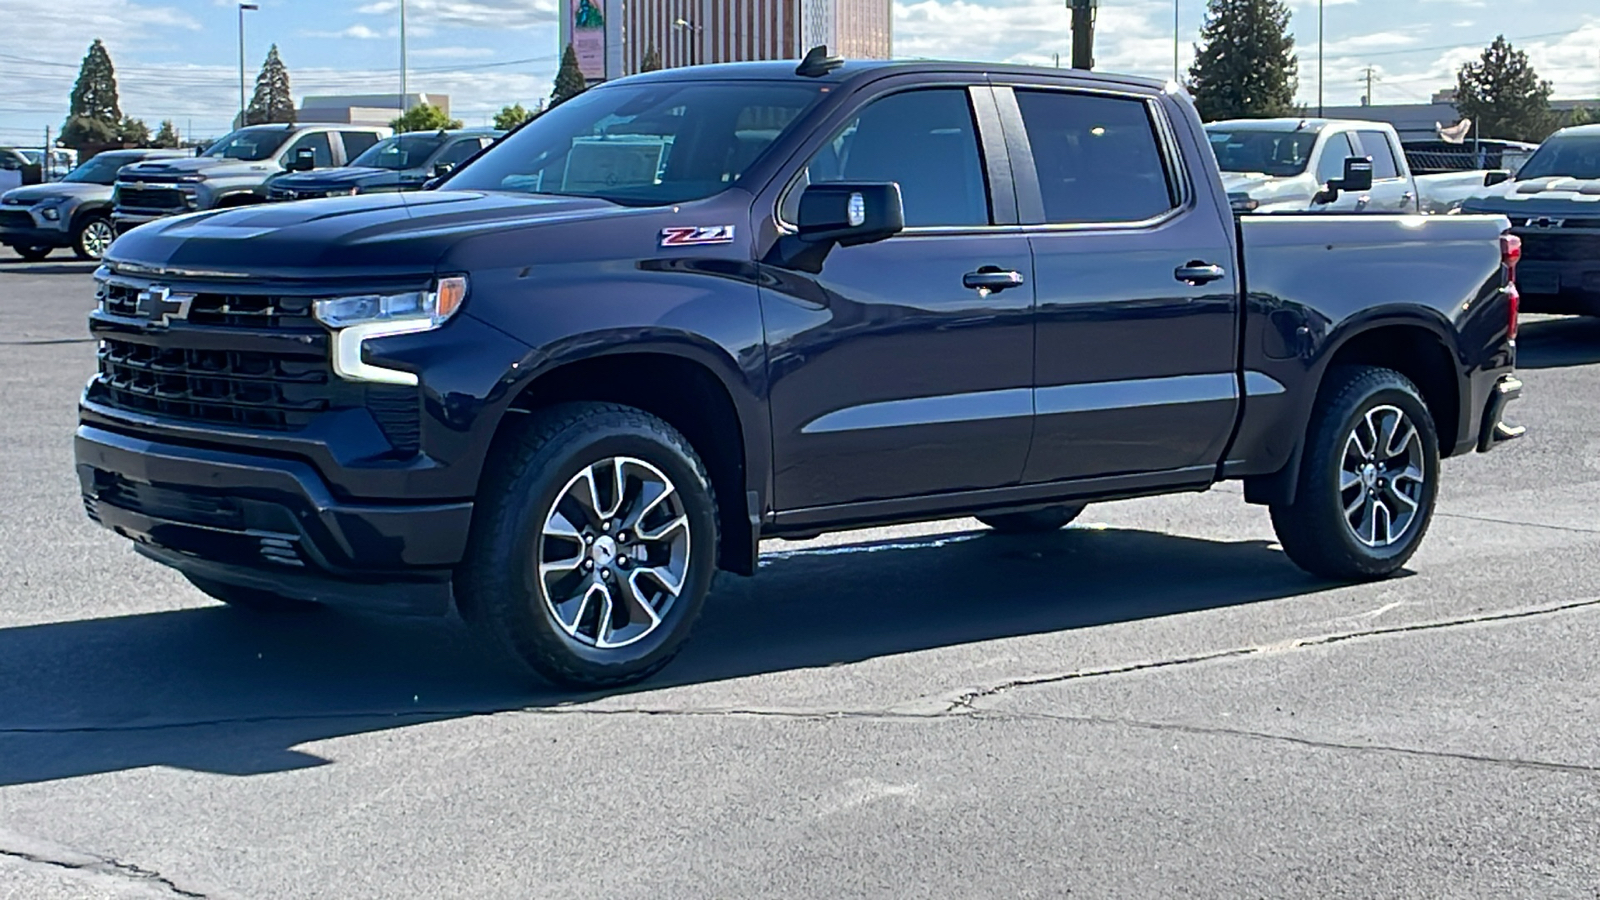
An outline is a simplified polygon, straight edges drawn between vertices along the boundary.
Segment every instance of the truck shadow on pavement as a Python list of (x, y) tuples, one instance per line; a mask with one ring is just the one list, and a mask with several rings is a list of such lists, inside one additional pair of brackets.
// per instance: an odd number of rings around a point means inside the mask
[(1600, 363), (1600, 317), (1563, 317), (1523, 322), (1519, 327), (1516, 365), (1520, 369), (1540, 369), (1579, 366)]
[[(0, 629), (0, 785), (18, 785), (157, 765), (244, 776), (326, 765), (323, 758), (292, 748), (308, 742), (431, 722), (594, 699), (518, 682), (487, 665), (459, 621), (384, 618), (324, 611), (288, 618), (262, 618), (219, 606)], [(728, 578), (710, 598), (694, 639), (681, 657), (659, 676), (630, 690), (646, 705), (652, 689), (858, 661), (921, 650), (1239, 605), (1328, 589), (1262, 541), (1218, 542), (1135, 530), (1074, 528), (1055, 534), (1021, 538), (962, 531), (893, 542), (805, 548), (768, 555), (756, 580)]]
[(94, 261), (71, 260), (30, 262), (15, 258), (8, 259), (0, 258), (0, 272), (32, 275), (93, 274), (100, 264)]

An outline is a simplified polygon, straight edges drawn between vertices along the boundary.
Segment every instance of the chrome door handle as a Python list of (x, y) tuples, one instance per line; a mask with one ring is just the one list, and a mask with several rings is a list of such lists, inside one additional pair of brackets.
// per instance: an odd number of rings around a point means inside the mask
[(1182, 266), (1178, 267), (1174, 270), (1174, 276), (1176, 280), (1194, 286), (1198, 286), (1222, 279), (1226, 277), (1226, 271), (1220, 266), (1197, 261), (1192, 261)]
[(996, 267), (985, 266), (975, 271), (967, 273), (963, 276), (963, 284), (965, 288), (975, 289), (984, 294), (1022, 285), (1024, 281), (1022, 274), (1012, 270), (1001, 270)]

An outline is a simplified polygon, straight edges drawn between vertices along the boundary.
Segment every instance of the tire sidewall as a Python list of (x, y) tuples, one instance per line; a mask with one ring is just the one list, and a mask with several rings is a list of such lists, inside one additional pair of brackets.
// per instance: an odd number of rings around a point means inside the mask
[[(501, 585), (514, 593), (503, 609), (520, 620), (515, 632), (527, 635), (537, 644), (529, 650), (545, 658), (555, 657), (564, 669), (574, 663), (603, 677), (620, 677), (637, 670), (648, 670), (676, 652), (696, 617), (715, 573), (717, 533), (714, 502), (696, 464), (679, 447), (646, 429), (604, 420), (604, 414), (578, 428), (568, 429), (540, 450), (512, 485), (506, 496), (507, 555)], [(546, 517), (570, 480), (587, 466), (616, 456), (634, 456), (660, 469), (674, 484), (690, 522), (690, 562), (683, 585), (659, 627), (638, 641), (619, 648), (595, 649), (571, 638), (560, 628), (537, 586), (538, 543)]]
[[(1331, 424), (1331, 431), (1323, 431), (1323, 440), (1331, 442), (1325, 447), (1315, 489), (1320, 492), (1319, 505), (1325, 504), (1339, 526), (1336, 530), (1347, 554), (1385, 569), (1396, 560), (1404, 560), (1414, 553), (1428, 530), (1437, 495), (1439, 471), (1438, 437), (1431, 415), (1418, 395), (1392, 378), (1387, 383), (1360, 395), (1359, 399)], [(1345, 520), (1338, 484), (1345, 443), (1352, 431), (1371, 409), (1386, 405), (1400, 408), (1411, 421), (1423, 446), (1424, 485), (1417, 514), (1407, 534), (1399, 541), (1386, 547), (1370, 547), (1358, 540)]]

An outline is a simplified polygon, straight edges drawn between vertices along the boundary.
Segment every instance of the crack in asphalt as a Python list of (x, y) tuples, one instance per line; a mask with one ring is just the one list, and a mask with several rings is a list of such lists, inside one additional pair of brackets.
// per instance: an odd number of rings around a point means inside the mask
[(1600, 766), (1506, 757), (1500, 757), (1456, 751), (1436, 750), (1380, 744), (1359, 744), (1317, 739), (1264, 731), (1132, 719), (1029, 712), (1025, 713), (973, 710), (976, 718), (1007, 720), (1039, 720), (1088, 725), (1107, 725), (1162, 732), (1175, 732), (1200, 736), (1236, 737), (1291, 744), (1316, 749), (1343, 751), (1377, 752), (1433, 759), (1443, 759), (1505, 766), (1514, 768), (1600, 776)]
[(960, 693), (945, 702), (933, 696), (883, 709), (799, 709), (776, 707), (724, 707), (686, 708), (638, 706), (598, 707), (580, 705), (584, 700), (546, 707), (512, 704), (383, 710), (352, 710), (315, 713), (288, 713), (146, 722), (118, 725), (0, 727), (0, 736), (148, 732), (186, 728), (357, 719), (390, 719), (397, 723), (516, 714), (535, 716), (577, 715), (582, 716), (739, 717), (802, 719), (929, 720), (981, 713), (992, 718), (1002, 711), (980, 708), (977, 702), (1017, 689), (1134, 673), (1332, 645), (1349, 641), (1540, 617), (1600, 606), (1600, 597), (1505, 610), (1439, 620), (1339, 632), (1267, 644), (1231, 648), (1113, 666), (1015, 678)]
[(1468, 520), (1496, 524), (1537, 528), (1587, 534), (1600, 534), (1600, 529), (1535, 522), (1519, 521), (1500, 518), (1459, 513), (1448, 513), (1435, 510), (1435, 516)]
[(86, 858), (86, 862), (77, 862), (44, 856), (34, 853), (0, 847), (0, 858), (15, 859), (27, 863), (69, 870), (91, 872), (158, 888), (173, 896), (206, 900), (207, 894), (187, 890), (178, 886), (170, 879), (157, 872), (111, 858), (78, 850), (71, 852)]
[(1371, 638), (1546, 616), (1600, 605), (1600, 597), (1569, 602), (1499, 611), (1432, 621), (1340, 632), (1270, 644), (1235, 648), (1124, 665), (1011, 679), (994, 685), (970, 690), (955, 697), (946, 708), (946, 712), (975, 709), (973, 703), (1015, 689), (1214, 661), (1219, 659), (1236, 658), (1329, 645), (1357, 639)]

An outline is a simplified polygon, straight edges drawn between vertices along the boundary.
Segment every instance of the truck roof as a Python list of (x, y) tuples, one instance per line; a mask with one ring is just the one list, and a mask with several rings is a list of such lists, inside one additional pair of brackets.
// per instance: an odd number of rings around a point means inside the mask
[(798, 83), (840, 83), (895, 74), (944, 74), (955, 73), (1004, 75), (1009, 74), (1046, 75), (1114, 86), (1133, 86), (1158, 89), (1176, 88), (1172, 82), (1149, 78), (1070, 69), (991, 63), (917, 60), (910, 61), (849, 60), (823, 75), (805, 76), (796, 73), (799, 60), (724, 63), (665, 69), (629, 76), (611, 83), (647, 83), (653, 81), (718, 80), (791, 80)]

